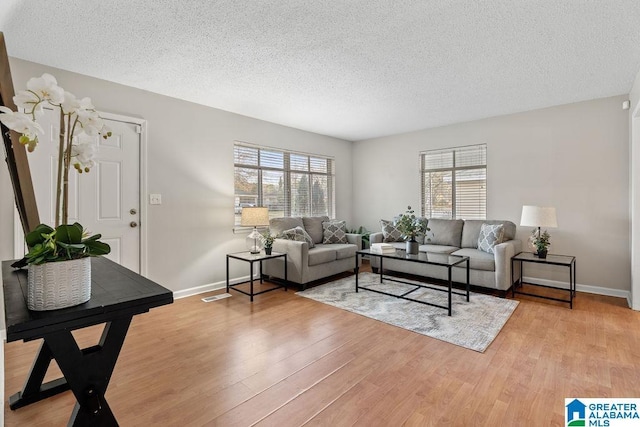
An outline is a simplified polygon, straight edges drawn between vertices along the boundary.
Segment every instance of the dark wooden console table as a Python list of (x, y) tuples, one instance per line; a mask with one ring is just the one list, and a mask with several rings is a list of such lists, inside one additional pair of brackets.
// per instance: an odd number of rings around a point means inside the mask
[[(171, 291), (105, 258), (92, 258), (92, 292), (90, 301), (77, 306), (53, 311), (37, 312), (28, 310), (26, 304), (27, 270), (15, 270), (10, 265), (13, 261), (2, 261), (2, 270), (7, 342), (19, 341), (43, 340), (23, 389), (9, 398), (10, 409), (14, 410), (70, 389), (77, 400), (68, 425), (79, 426), (118, 426), (117, 422), (105, 398), (105, 393), (133, 316), (148, 311), (152, 308), (173, 303), (173, 295)], [(70, 331), (102, 323), (106, 323), (98, 345), (83, 349), (79, 347)], [(42, 383), (50, 363), (54, 358), (65, 377), (50, 382)]]

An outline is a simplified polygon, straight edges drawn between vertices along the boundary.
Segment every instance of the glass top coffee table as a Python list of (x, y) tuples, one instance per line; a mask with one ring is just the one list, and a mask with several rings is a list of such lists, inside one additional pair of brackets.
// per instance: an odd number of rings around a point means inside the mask
[[(416, 255), (407, 254), (405, 250), (397, 249), (392, 253), (383, 253), (373, 252), (369, 249), (364, 250), (360, 250), (356, 252), (356, 292), (362, 289), (411, 301), (449, 310), (447, 315), (451, 316), (452, 312), (452, 294), (467, 296), (465, 301), (469, 301), (470, 292), (469, 291), (469, 257), (465, 256), (459, 256), (442, 253), (422, 252)], [(437, 287), (428, 283), (421, 283), (409, 282), (392, 276), (384, 275), (384, 271), (383, 264), (385, 259), (401, 260), (405, 262), (410, 262), (441, 266), (447, 269), (447, 276), (448, 278), (446, 287)], [(365, 255), (372, 257), (378, 257), (380, 262), (379, 271), (380, 283), (384, 283), (385, 280), (412, 285), (414, 288), (402, 294), (393, 294), (369, 287), (359, 286), (358, 280), (359, 266), (358, 258)], [(421, 288), (425, 288), (448, 293), (448, 306), (441, 305), (411, 297), (411, 294)], [(466, 293), (457, 292), (452, 290), (452, 268), (455, 266), (466, 267)]]

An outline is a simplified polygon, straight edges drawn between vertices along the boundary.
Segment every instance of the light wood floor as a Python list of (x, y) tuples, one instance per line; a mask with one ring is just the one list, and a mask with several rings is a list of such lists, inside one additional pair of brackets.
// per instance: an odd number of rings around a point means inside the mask
[[(572, 311), (564, 305), (519, 296), (520, 305), (486, 353), (478, 353), (296, 296), (294, 291), (276, 291), (258, 296), (253, 304), (242, 294), (208, 304), (195, 295), (135, 317), (107, 392), (107, 399), (121, 426), (247, 426), (251, 425), (292, 426), (396, 426), (400, 425), (505, 426), (564, 426), (564, 397), (640, 397), (640, 313), (628, 309), (623, 299), (579, 293)], [(6, 426), (65, 426), (75, 401), (68, 392), (12, 412), (5, 401)], [(21, 389), (39, 343), (13, 342), (5, 345), (5, 393), (7, 397)], [(95, 327), (79, 331), (76, 336), (84, 345), (94, 344), (101, 330)], [(50, 377), (58, 375), (53, 368)]]

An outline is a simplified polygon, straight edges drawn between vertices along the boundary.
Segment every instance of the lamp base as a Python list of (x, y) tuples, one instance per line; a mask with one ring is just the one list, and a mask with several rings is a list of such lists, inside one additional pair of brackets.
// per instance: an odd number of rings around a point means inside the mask
[(253, 231), (247, 236), (246, 241), (246, 246), (251, 254), (259, 254), (263, 246), (261, 236), (256, 227), (254, 227)]

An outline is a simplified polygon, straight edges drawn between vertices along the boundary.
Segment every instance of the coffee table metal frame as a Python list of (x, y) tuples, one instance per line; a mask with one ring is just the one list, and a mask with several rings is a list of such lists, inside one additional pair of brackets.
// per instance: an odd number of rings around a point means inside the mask
[[(448, 310), (448, 315), (452, 316), (452, 294), (465, 296), (468, 303), (470, 296), (469, 269), (469, 257), (465, 256), (459, 256), (442, 253), (429, 253), (421, 252), (417, 255), (409, 255), (403, 250), (397, 249), (395, 253), (388, 254), (384, 254), (373, 252), (369, 249), (356, 251), (356, 256), (355, 272), (356, 280), (356, 292), (362, 289), (377, 293), (395, 297)], [(384, 275), (383, 259), (391, 259), (446, 267), (448, 274), (447, 287), (444, 289), (440, 287), (429, 286), (429, 284), (420, 284), (399, 279), (396, 277)], [(359, 267), (358, 256), (366, 256), (378, 257), (380, 261), (379, 271), (380, 283), (384, 283), (385, 280), (406, 284), (414, 286), (414, 288), (400, 295), (393, 294), (359, 285), (358, 280)], [(448, 305), (444, 306), (425, 301), (412, 298), (409, 295), (417, 290), (422, 288), (426, 288), (448, 293)], [(457, 292), (452, 290), (452, 268), (466, 262), (466, 293)], [(447, 262), (437, 260), (439, 258), (444, 260), (446, 256)], [(430, 255), (434, 258), (429, 260)]]

